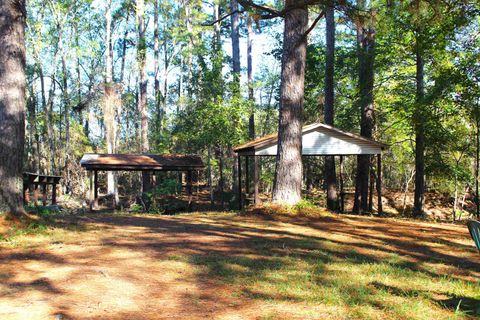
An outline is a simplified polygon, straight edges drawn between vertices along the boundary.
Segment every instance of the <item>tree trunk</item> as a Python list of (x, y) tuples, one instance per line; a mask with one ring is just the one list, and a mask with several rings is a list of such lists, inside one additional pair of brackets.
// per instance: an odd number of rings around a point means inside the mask
[[(324, 117), (325, 123), (334, 127), (334, 75), (335, 53), (335, 23), (333, 3), (329, 3), (326, 7), (325, 11), (326, 25), (326, 47), (325, 80), (325, 94)], [(338, 209), (338, 200), (336, 184), (335, 156), (327, 156), (325, 159), (325, 179), (327, 191), (327, 208), (334, 211)]]
[(164, 30), (165, 38), (164, 36), (163, 48), (164, 58), (163, 79), (163, 93), (162, 106), (160, 109), (160, 123), (159, 121), (160, 126), (160, 130), (163, 130), (164, 117), (166, 113), (167, 108), (168, 90), (168, 71), (170, 60), (169, 61), (168, 50), (167, 42), (168, 38), (167, 34), (168, 30)]
[[(373, 96), (374, 82), (375, 38), (375, 29), (365, 21), (368, 21), (363, 18), (359, 18), (356, 23), (357, 33), (357, 51), (359, 70), (359, 103), (361, 115), (361, 136), (369, 138), (372, 138), (374, 125), (374, 100)], [(370, 155), (358, 155), (355, 192), (353, 212), (358, 213), (368, 212), (368, 199), (370, 168)], [(360, 9), (366, 10), (365, 0), (360, 0), (356, 2)]]
[(124, 81), (125, 67), (126, 59), (127, 41), (129, 30), (129, 21), (130, 13), (129, 8), (127, 8), (126, 19), (125, 23), (126, 25), (123, 37), (122, 48), (121, 64), (120, 75), (119, 81), (122, 86), (122, 90), (123, 92)]
[[(253, 17), (249, 15), (247, 19), (247, 62), (248, 84), (248, 93), (249, 99), (251, 103), (251, 112), (249, 120), (249, 137), (252, 141), (256, 136), (255, 127), (255, 112), (256, 108), (253, 84), (253, 59), (252, 55), (253, 47), (253, 38), (254, 34), (253, 27)], [(254, 156), (252, 165), (253, 179), (253, 187), (254, 203), (256, 204), (260, 203), (259, 192), (259, 161), (258, 157)]]
[[(137, 48), (137, 59), (139, 74), (138, 80), (139, 82), (139, 86), (138, 111), (140, 115), (140, 134), (139, 138), (140, 144), (140, 149), (142, 153), (146, 153), (149, 151), (148, 130), (147, 96), (146, 58), (146, 54), (147, 48), (145, 35), (146, 31), (144, 18), (145, 14), (145, 4), (144, 0), (138, 0), (136, 7), (138, 35)], [(146, 192), (149, 188), (149, 174), (143, 171), (142, 176), (143, 191)]]
[(140, 148), (142, 152), (148, 152), (149, 148), (148, 133), (148, 125), (147, 102), (147, 91), (146, 62), (146, 52), (147, 50), (145, 32), (146, 34), (144, 17), (145, 15), (145, 5), (144, 0), (139, 0), (136, 7), (137, 11), (138, 34), (137, 53), (137, 58), (139, 73), (139, 88), (138, 111), (140, 115)]
[(25, 48), (24, 31), (26, 19), (25, 0), (5, 0), (0, 2), (0, 134), (2, 138), (0, 144), (0, 211), (7, 211), (12, 217), (21, 217), (24, 213), (22, 197), (23, 188), (22, 181), (22, 174), (25, 138), (25, 91), (26, 87), (25, 68)]
[(476, 213), (477, 219), (480, 218), (480, 214), (479, 183), (480, 159), (480, 122), (479, 107), (477, 104), (476, 117), (476, 144), (475, 165), (475, 195)]
[(421, 42), (417, 34), (416, 45), (416, 100), (414, 117), (415, 137), (415, 181), (414, 204), (413, 212), (414, 216), (418, 217), (424, 215), (423, 207), (424, 203), (425, 181), (425, 136), (423, 120), (423, 110), (424, 86), (424, 63)]
[(232, 68), (234, 80), (235, 90), (238, 90), (237, 94), (239, 94), (240, 86), (240, 74), (241, 70), (240, 59), (240, 44), (239, 25), (238, 0), (230, 0), (230, 9), (232, 13), (231, 18), (231, 29), (232, 51)]
[(155, 101), (156, 121), (155, 128), (157, 131), (157, 145), (161, 144), (160, 143), (160, 130), (162, 126), (162, 119), (161, 112), (162, 114), (161, 105), (161, 97), (159, 75), (160, 47), (159, 44), (159, 5), (157, 0), (153, 0), (154, 8), (154, 32), (153, 36), (154, 50), (154, 93)]
[[(292, 205), (301, 201), (302, 181), (302, 134), (304, 99), (305, 70), (307, 39), (305, 35), (308, 25), (308, 8), (304, 6), (289, 10), (285, 15), (285, 19), (281, 79), (280, 106), (278, 136), (278, 149), (276, 162), (275, 183), (273, 193), (273, 202)], [(293, 6), (297, 3), (293, 0), (286, 0), (286, 7)]]
[[(113, 78), (113, 54), (112, 31), (112, 15), (111, 11), (112, 1), (108, 0), (106, 7), (105, 15), (106, 25), (106, 50), (105, 54), (106, 62), (105, 87), (104, 110), (104, 123), (106, 135), (107, 153), (112, 154), (116, 153), (116, 136), (117, 130), (116, 121), (115, 98)], [(114, 196), (115, 204), (118, 203), (118, 196), (116, 178), (116, 174), (111, 171), (107, 171), (107, 193)]]
[[(240, 90), (240, 74), (241, 70), (240, 57), (240, 44), (239, 23), (238, 0), (230, 0), (230, 9), (232, 13), (231, 18), (231, 30), (232, 52), (232, 63), (233, 85), (233, 95), (239, 97), (241, 93)], [(232, 189), (235, 195), (238, 193), (238, 187), (236, 182), (238, 177), (238, 166), (237, 161), (233, 161), (233, 170)], [(228, 149), (228, 153), (232, 159), (235, 159), (235, 153), (233, 152), (233, 148)], [(236, 125), (235, 123), (232, 125)]]

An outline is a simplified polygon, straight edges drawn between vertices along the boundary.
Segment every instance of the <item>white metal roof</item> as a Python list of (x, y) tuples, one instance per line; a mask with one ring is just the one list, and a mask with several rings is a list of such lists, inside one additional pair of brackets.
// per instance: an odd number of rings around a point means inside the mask
[[(302, 155), (344, 155), (379, 154), (388, 147), (387, 145), (331, 126), (320, 123), (316, 123), (303, 128), (302, 139)], [(277, 150), (278, 134), (275, 133), (249, 142), (233, 149), (241, 155), (276, 156)]]

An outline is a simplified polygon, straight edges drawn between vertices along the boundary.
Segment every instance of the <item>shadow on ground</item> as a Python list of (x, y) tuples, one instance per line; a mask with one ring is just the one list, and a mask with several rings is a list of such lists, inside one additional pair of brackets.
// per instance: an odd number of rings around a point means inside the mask
[[(76, 239), (50, 243), (47, 247), (5, 250), (0, 253), (0, 260), (10, 267), (0, 269), (1, 286), (0, 305), (21, 301), (17, 308), (25, 307), (32, 294), (42, 301), (44, 309), (37, 311), (69, 318), (147, 319), (160, 318), (227, 318), (234, 315), (254, 319), (263, 317), (308, 319), (329, 318), (339, 314), (343, 317), (364, 318), (374, 315), (384, 318), (406, 317), (413, 319), (472, 317), (479, 314), (479, 291), (477, 278), (480, 274), (480, 262), (474, 249), (467, 244), (468, 234), (459, 227), (360, 217), (334, 216), (315, 221), (307, 220), (280, 221), (228, 214), (197, 214), (172, 217), (109, 215), (99, 214), (75, 219), (80, 231)], [(11, 308), (3, 315), (14, 317), (16, 308)], [(64, 220), (64, 225), (73, 224), (71, 220)], [(411, 302), (411, 309), (404, 307)]]

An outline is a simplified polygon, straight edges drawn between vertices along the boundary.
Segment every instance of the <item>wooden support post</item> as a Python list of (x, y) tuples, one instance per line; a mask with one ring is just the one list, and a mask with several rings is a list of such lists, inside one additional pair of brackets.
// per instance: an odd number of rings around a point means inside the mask
[(38, 204), (38, 185), (36, 184), (34, 184), (33, 196), (34, 198), (34, 205), (37, 206)]
[(94, 191), (93, 178), (94, 174), (93, 171), (89, 171), (90, 186), (89, 199), (89, 203), (90, 211), (93, 211), (94, 201)]
[(156, 172), (153, 172), (152, 175), (152, 183), (153, 193), (152, 202), (154, 206), (156, 206), (156, 202), (157, 188), (157, 179)]
[(23, 187), (23, 201), (24, 205), (28, 205), (30, 201), (29, 190), (30, 187), (29, 184), (24, 182)]
[(98, 201), (98, 172), (96, 169), (94, 172), (94, 205), (93, 203), (94, 209), (97, 209), (99, 204)]
[(200, 191), (200, 170), (197, 170), (196, 181), (196, 192), (197, 198), (198, 198)]
[(243, 210), (243, 206), (242, 191), (242, 182), (241, 161), (241, 157), (239, 153), (237, 157), (238, 165), (238, 193), (239, 209), (242, 210)]
[(52, 205), (56, 205), (57, 201), (56, 199), (57, 193), (57, 184), (55, 183), (53, 183), (52, 188)]
[(246, 164), (245, 173), (246, 177), (245, 181), (246, 187), (246, 192), (248, 198), (250, 195), (250, 170), (249, 166), (250, 166), (249, 156), (245, 156), (245, 166)]
[(377, 157), (377, 185), (378, 209), (378, 213), (379, 215), (383, 215), (382, 193), (382, 171), (381, 154), (378, 154)]
[(340, 156), (340, 200), (341, 198), (340, 209), (343, 214), (345, 211), (345, 201), (344, 182), (344, 157), (342, 156)]
[(187, 185), (188, 203), (188, 211), (190, 212), (192, 208), (192, 188), (193, 190), (192, 181), (192, 172), (193, 171), (189, 170), (187, 172)]
[(47, 185), (46, 183), (42, 183), (42, 202), (43, 206), (46, 206), (47, 204)]
[(259, 192), (259, 175), (260, 167), (259, 158), (258, 156), (254, 156), (254, 202), (256, 205), (260, 203)]
[(370, 159), (370, 171), (369, 169), (370, 174), (369, 178), (370, 182), (369, 189), (369, 195), (368, 208), (370, 213), (374, 212), (373, 211), (373, 197), (374, 191), (375, 175), (373, 171), (374, 157), (375, 156), (371, 156)]

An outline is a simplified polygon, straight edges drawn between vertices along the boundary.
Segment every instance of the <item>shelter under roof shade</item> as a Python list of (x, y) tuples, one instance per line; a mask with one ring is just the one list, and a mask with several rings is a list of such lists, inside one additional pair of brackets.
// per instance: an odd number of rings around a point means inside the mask
[(196, 170), (204, 168), (203, 162), (200, 156), (194, 155), (168, 154), (157, 155), (149, 154), (85, 154), (80, 161), (81, 166), (87, 170), (114, 171), (183, 171)]
[[(314, 155), (318, 156), (327, 155), (358, 155), (363, 154), (368, 155), (379, 154), (388, 147), (387, 145), (349, 132), (344, 131), (328, 125), (320, 123), (304, 126), (302, 132), (302, 155)], [(265, 136), (236, 147), (234, 151), (240, 155), (245, 156), (277, 156), (277, 151), (278, 133)]]

